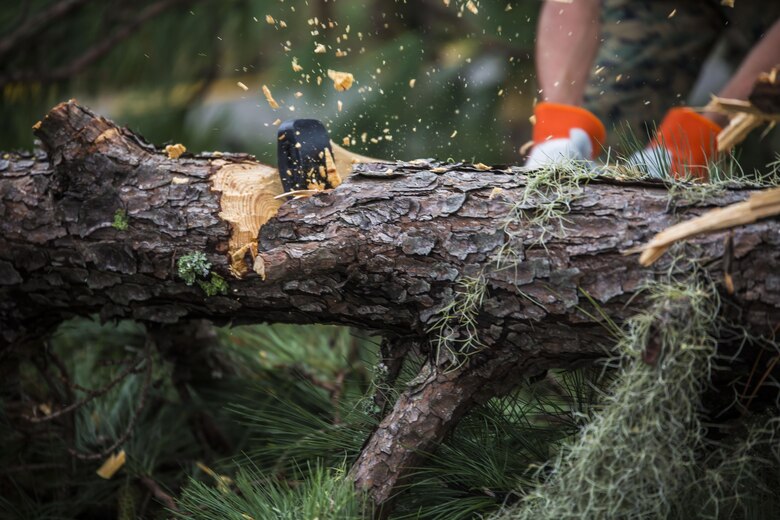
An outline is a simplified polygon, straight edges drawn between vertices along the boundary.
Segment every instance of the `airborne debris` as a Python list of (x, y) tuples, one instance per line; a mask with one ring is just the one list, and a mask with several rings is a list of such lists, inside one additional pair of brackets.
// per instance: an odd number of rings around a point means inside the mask
[(467, 9), (473, 14), (478, 14), (478, 9), (476, 5), (473, 1), (474, 0), (469, 0), (466, 4), (466, 9)]
[(330, 79), (334, 82), (334, 86), (337, 91), (344, 91), (350, 89), (354, 81), (354, 76), (350, 73), (337, 71), (329, 69), (327, 72)]
[(274, 99), (270, 90), (266, 85), (262, 85), (262, 91), (270, 107), (275, 110), (279, 108), (278, 104)]
[(303, 69), (303, 67), (298, 64), (297, 59), (296, 57), (293, 57), (292, 62), (292, 70), (295, 72), (301, 72)]
[(324, 44), (318, 44), (315, 46), (314, 53), (320, 54), (322, 54), (326, 53), (326, 48)]
[(249, 90), (249, 86), (248, 88), (243, 82), (239, 81), (237, 82), (237, 86), (241, 88), (242, 90), (247, 91)]
[(270, 15), (266, 15), (265, 18), (266, 23), (273, 25), (275, 22), (274, 18)]
[(167, 145), (164, 149), (170, 159), (178, 159), (182, 154), (186, 152), (186, 148), (182, 143), (177, 143), (173, 145)]
[(118, 451), (118, 453), (110, 455), (96, 472), (98, 476), (106, 480), (111, 479), (114, 475), (126, 462), (126, 454), (124, 450)]

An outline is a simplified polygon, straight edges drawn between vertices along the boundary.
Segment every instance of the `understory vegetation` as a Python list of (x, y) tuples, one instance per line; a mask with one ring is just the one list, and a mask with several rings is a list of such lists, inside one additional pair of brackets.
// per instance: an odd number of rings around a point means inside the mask
[[(110, 326), (79, 319), (62, 326), (43, 352), (21, 362), (18, 380), (4, 379), (3, 410), (20, 406), (33, 423), (21, 428), (4, 414), (0, 504), (7, 518), (104, 518), (169, 517), (207, 519), (365, 518), (366, 501), (352, 489), (348, 470), (374, 425), (371, 367), (377, 362), (378, 340), (344, 328), (271, 326), (225, 328), (187, 354), (189, 361), (152, 349), (143, 328), (128, 322)], [(621, 330), (614, 356), (604, 365), (550, 373), (541, 380), (524, 384), (508, 396), (491, 400), (470, 414), (404, 485), (392, 518), (458, 519), (494, 515), (499, 518), (765, 518), (778, 505), (774, 490), (780, 481), (776, 407), (748, 412), (760, 374), (751, 374), (753, 381), (733, 381), (733, 395), (713, 400), (710, 373), (727, 372), (733, 360), (716, 353), (716, 339), (729, 327), (718, 319), (720, 303), (714, 285), (701, 270), (680, 280), (669, 274), (646, 288), (648, 307), (622, 326), (607, 324), (609, 330)], [(126, 453), (126, 463), (108, 480), (95, 474), (110, 452), (121, 449)], [(80, 396), (82, 406), (53, 420), (50, 410), (70, 392)], [(417, 362), (409, 360), (396, 390), (414, 375)], [(768, 357), (778, 356), (775, 344), (764, 342)], [(12, 386), (18, 385), (19, 401), (12, 400)], [(743, 335), (738, 341), (760, 341)], [(127, 373), (120, 381), (110, 374)]]

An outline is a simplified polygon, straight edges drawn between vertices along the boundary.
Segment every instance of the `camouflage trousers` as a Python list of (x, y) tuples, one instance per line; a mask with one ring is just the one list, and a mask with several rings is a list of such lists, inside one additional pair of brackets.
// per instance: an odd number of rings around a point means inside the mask
[(601, 21), (601, 43), (585, 94), (585, 106), (600, 118), (610, 131), (610, 145), (618, 145), (617, 139), (625, 132), (611, 130), (627, 125), (638, 138), (643, 140), (670, 107), (684, 105), (706, 58), (723, 38), (726, 45), (728, 61), (736, 66), (762, 36), (780, 16), (780, 0), (735, 0), (735, 7), (722, 6), (718, 0), (602, 0)]

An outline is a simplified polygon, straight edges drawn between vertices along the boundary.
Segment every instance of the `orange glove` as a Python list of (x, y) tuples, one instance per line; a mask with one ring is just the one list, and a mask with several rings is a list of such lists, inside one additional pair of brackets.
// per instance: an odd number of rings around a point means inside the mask
[(587, 110), (569, 105), (547, 102), (537, 104), (534, 111), (535, 123), (533, 130), (533, 136), (534, 146), (526, 162), (526, 168), (538, 168), (565, 160), (586, 160), (593, 159), (599, 155), (601, 143), (605, 140), (606, 132), (604, 126), (598, 118)]
[(676, 178), (684, 178), (689, 175), (702, 180), (707, 180), (707, 163), (717, 155), (717, 136), (722, 129), (719, 125), (689, 108), (674, 108), (668, 111), (657, 131), (655, 137), (648, 147), (632, 156), (629, 163), (645, 169), (652, 176), (661, 178), (668, 174)]

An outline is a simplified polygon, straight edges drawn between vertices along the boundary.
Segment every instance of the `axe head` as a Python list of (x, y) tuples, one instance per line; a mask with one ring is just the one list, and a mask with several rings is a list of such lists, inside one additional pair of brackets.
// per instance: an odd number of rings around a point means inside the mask
[(278, 149), (277, 153), (279, 174), (285, 192), (310, 189), (312, 185), (320, 186), (326, 189), (333, 188), (330, 184), (327, 175), (326, 153), (333, 154), (328, 133), (320, 121), (312, 119), (296, 119), (286, 121), (281, 124), (278, 131)]

